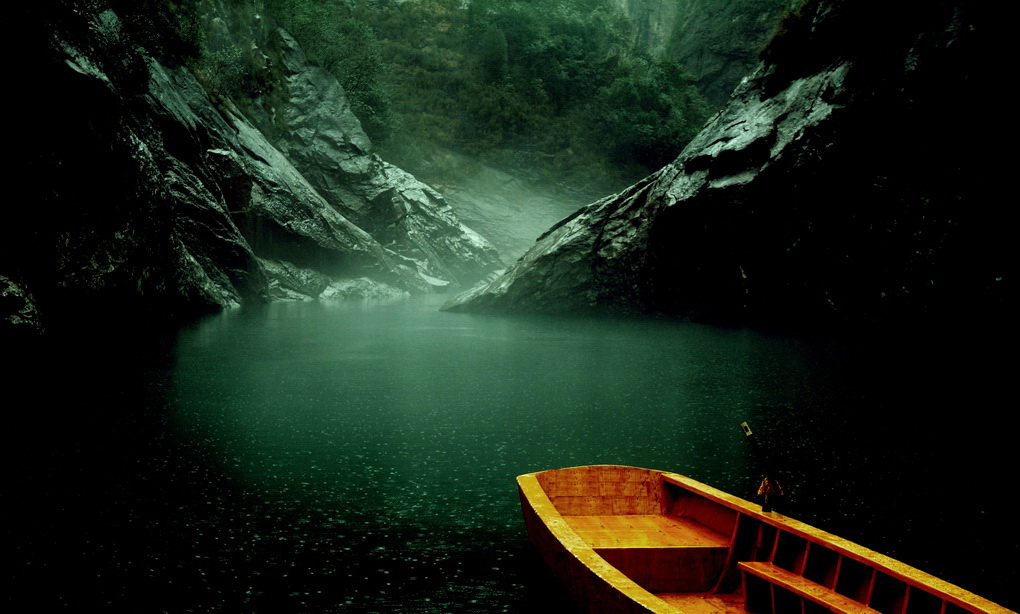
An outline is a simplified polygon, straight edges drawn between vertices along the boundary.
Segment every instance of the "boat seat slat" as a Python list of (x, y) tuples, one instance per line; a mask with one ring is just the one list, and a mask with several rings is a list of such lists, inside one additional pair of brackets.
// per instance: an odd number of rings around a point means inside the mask
[(877, 610), (872, 609), (863, 604), (796, 574), (768, 562), (741, 562), (737, 564), (742, 571), (763, 579), (775, 586), (779, 586), (813, 602), (821, 605), (834, 612), (846, 614), (877, 614)]

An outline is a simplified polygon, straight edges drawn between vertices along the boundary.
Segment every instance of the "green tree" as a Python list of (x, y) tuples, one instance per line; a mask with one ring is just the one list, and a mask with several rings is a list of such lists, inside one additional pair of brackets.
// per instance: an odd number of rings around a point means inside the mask
[(506, 37), (498, 27), (490, 25), (486, 27), (480, 43), (479, 60), (482, 68), (483, 74), (487, 81), (499, 83), (507, 79), (509, 72), (508, 48)]
[(282, 14), (283, 25), (293, 33), (312, 58), (333, 70), (349, 92), (355, 111), (374, 138), (387, 125), (401, 136), (381, 143), (382, 154), (414, 171), (444, 156), (425, 153), (440, 148), (461, 151), (496, 166), (528, 166), (527, 170), (557, 178), (572, 175), (581, 180), (603, 180), (600, 174), (627, 165), (627, 181), (672, 158), (705, 120), (705, 105), (678, 66), (631, 57), (632, 26), (608, 0), (418, 0), (411, 2), (359, 1), (353, 10), (348, 0), (265, 0)]
[(611, 156), (617, 162), (635, 161), (649, 168), (657, 168), (671, 161), (699, 130), (708, 116), (708, 105), (678, 64), (668, 61), (651, 62), (645, 58), (630, 63), (632, 67), (600, 92), (597, 112), (604, 122), (606, 142)]

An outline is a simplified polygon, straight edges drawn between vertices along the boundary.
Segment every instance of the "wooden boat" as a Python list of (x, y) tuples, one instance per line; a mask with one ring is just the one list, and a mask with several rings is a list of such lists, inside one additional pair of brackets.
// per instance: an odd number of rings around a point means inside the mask
[(585, 611), (596, 613), (704, 613), (749, 612), (773, 614), (826, 612), (908, 614), (960, 614), (966, 612), (1006, 613), (1012, 611), (896, 560), (775, 512), (763, 513), (761, 507), (678, 474), (624, 466), (602, 465), (542, 471), (517, 477), (527, 532), (547, 566)]

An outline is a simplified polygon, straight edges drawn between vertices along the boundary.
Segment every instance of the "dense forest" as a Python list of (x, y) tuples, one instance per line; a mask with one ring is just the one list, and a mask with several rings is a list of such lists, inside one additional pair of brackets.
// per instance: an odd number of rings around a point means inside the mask
[[(283, 23), (312, 55), (335, 72), (355, 100), (355, 112), (390, 159), (416, 173), (442, 171), (442, 151), (454, 151), (500, 167), (534, 172), (540, 169), (547, 177), (591, 179), (624, 173), (635, 178), (671, 160), (701, 126), (708, 115), (707, 104), (679, 65), (667, 60), (656, 60), (627, 47), (631, 32), (625, 17), (604, 0), (519, 0), (510, 2), (442, 0), (396, 3), (322, 3), (305, 0), (274, 0), (270, 4)], [(424, 167), (420, 160), (432, 160), (439, 168)]]
[[(700, 129), (713, 110), (680, 61), (683, 30), (678, 23), (662, 50), (652, 53), (637, 36), (638, 26), (611, 0), (514, 0), (509, 2), (446, 0), (266, 0), (262, 3), (234, 3), (234, 11), (264, 10), (264, 20), (286, 27), (313, 60), (331, 71), (345, 87), (353, 109), (382, 156), (428, 181), (444, 182), (468, 159), (539, 179), (617, 188), (669, 163)], [(130, 3), (111, 0), (164, 60), (188, 62), (209, 86), (234, 98), (272, 96), (272, 50), (259, 47), (259, 54), (233, 40), (216, 40), (216, 24), (202, 23), (202, 0)], [(735, 0), (729, 4), (738, 15), (758, 16), (790, 4), (789, 0)], [(689, 22), (705, 9), (697, 2), (684, 2), (682, 18)]]

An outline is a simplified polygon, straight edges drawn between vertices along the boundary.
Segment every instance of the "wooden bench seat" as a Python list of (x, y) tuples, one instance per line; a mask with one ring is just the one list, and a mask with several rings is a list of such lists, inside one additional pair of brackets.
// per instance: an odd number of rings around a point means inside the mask
[(710, 590), (725, 566), (729, 543), (728, 538), (691, 519), (668, 515), (621, 514), (617, 515), (569, 515), (561, 517), (578, 536), (608, 562), (644, 588), (654, 593)]
[(741, 562), (737, 564), (741, 570), (764, 580), (770, 584), (783, 588), (799, 596), (822, 606), (829, 610), (846, 614), (877, 614), (877, 610), (869, 608), (863, 604), (796, 574), (770, 563), (764, 562)]
[(729, 544), (729, 536), (724, 536), (697, 522), (680, 517), (665, 515), (578, 515), (562, 517), (579, 537), (596, 549), (613, 548), (727, 548)]

